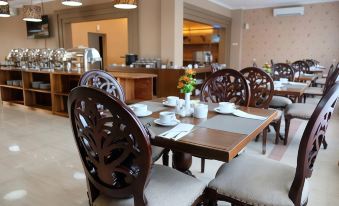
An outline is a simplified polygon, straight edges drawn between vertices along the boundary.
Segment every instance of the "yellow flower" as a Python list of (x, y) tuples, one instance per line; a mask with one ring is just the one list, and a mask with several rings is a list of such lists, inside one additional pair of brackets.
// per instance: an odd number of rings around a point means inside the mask
[(194, 75), (196, 73), (192, 70), (194, 69), (187, 69), (186, 72), (186, 74), (190, 75)]
[(177, 88), (180, 89), (184, 87), (184, 84), (181, 82), (179, 82)]

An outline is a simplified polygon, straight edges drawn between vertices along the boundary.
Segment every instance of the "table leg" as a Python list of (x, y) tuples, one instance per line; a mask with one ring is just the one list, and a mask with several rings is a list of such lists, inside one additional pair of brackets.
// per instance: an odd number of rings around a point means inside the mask
[(302, 103), (302, 95), (300, 95), (300, 97), (299, 95), (297, 99), (299, 99), (297, 101), (299, 102), (297, 103)]
[(193, 175), (189, 170), (192, 164), (192, 156), (191, 154), (175, 151), (173, 151), (172, 162), (172, 167), (182, 172), (191, 176), (193, 176)]

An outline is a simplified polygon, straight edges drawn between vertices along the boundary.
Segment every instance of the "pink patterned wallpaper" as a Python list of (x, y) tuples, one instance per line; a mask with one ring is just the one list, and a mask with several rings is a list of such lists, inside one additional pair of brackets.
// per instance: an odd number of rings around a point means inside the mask
[(312, 58), (320, 61), (322, 65), (327, 67), (332, 64), (333, 60), (339, 61), (339, 1), (333, 3), (313, 4), (305, 5), (305, 16), (296, 16), (274, 17), (272, 8), (247, 10), (244, 13), (244, 22), (249, 24), (249, 30), (243, 30), (242, 55), (242, 68), (251, 65), (254, 57), (256, 59), (258, 66), (270, 61), (271, 58), (276, 62), (286, 62), (286, 60), (293, 61), (306, 58)]

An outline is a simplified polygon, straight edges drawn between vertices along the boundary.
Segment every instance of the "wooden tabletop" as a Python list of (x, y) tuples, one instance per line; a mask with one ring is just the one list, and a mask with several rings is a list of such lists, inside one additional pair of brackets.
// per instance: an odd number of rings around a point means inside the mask
[[(260, 125), (247, 134), (225, 131), (221, 129), (212, 129), (198, 125), (213, 118), (220, 115), (213, 111), (209, 111), (207, 119), (200, 119), (189, 117), (182, 118), (176, 117), (183, 123), (189, 123), (195, 125), (195, 127), (192, 132), (176, 141), (158, 136), (160, 134), (155, 134), (153, 139), (151, 141), (153, 145), (168, 148), (175, 151), (179, 151), (189, 153), (196, 156), (208, 159), (213, 159), (225, 162), (228, 162), (234, 158), (242, 149), (268, 126), (274, 119), (277, 113), (276, 111), (263, 109), (240, 107), (241, 110), (252, 114), (268, 117), (266, 120), (260, 121)], [(155, 112), (146, 120), (152, 123), (155, 118), (159, 118), (159, 113), (162, 111), (173, 111), (173, 108), (165, 107), (161, 108), (161, 104), (159, 103), (158, 110), (160, 110)], [(150, 131), (161, 130), (165, 132), (173, 127), (165, 127), (157, 126), (151, 123)], [(239, 118), (232, 115), (226, 115), (229, 117)], [(160, 101), (157, 100), (152, 102), (152, 104)], [(146, 119), (141, 118), (144, 124)], [(148, 104), (148, 101), (143, 103)]]
[(115, 77), (117, 78), (132, 79), (140, 79), (153, 78), (159, 76), (155, 74), (141, 73), (131, 73), (115, 72), (108, 72), (111, 74)]
[(303, 95), (305, 90), (309, 87), (309, 83), (304, 83), (290, 82), (292, 83), (283, 84), (283, 86), (281, 87), (275, 87), (274, 91), (274, 95), (289, 95), (299, 97)]

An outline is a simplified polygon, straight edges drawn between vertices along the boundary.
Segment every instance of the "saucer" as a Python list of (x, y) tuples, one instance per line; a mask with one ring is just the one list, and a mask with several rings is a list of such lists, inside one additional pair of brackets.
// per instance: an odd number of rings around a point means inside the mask
[(233, 113), (235, 109), (231, 112), (224, 112), (220, 111), (219, 107), (218, 107), (213, 110), (216, 112), (222, 114), (232, 114)]
[(156, 119), (155, 121), (154, 119), (154, 123), (155, 123), (162, 126), (175, 126), (180, 123), (180, 120), (176, 120), (178, 119), (172, 121), (168, 123), (164, 123), (160, 122), (160, 119)]
[(152, 114), (152, 111), (148, 111), (150, 110), (146, 111), (145, 113), (141, 114), (135, 113), (137, 117), (144, 117), (148, 116)]
[(162, 104), (165, 106), (172, 107), (176, 107), (176, 104), (170, 104), (166, 101), (165, 100)]

